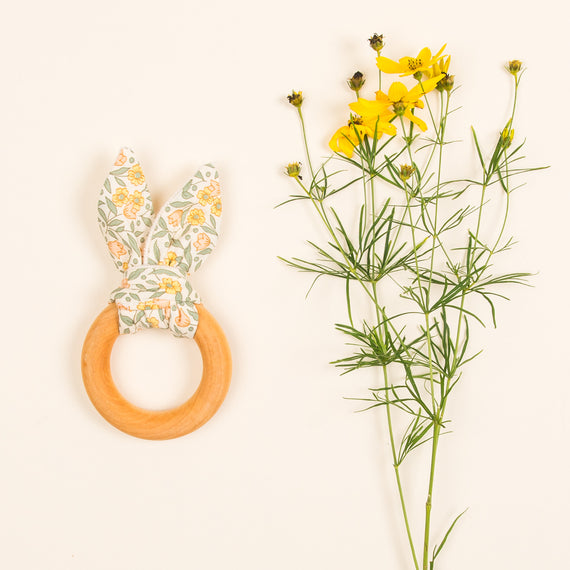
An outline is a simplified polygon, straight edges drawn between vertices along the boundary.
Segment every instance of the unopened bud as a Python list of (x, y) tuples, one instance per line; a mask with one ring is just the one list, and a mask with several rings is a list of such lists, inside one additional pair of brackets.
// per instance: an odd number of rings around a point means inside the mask
[(400, 166), (400, 177), (402, 181), (406, 181), (410, 178), (411, 178), (415, 171), (415, 167), (410, 165), (404, 164)]
[(514, 76), (516, 77), (519, 72), (521, 71), (522, 67), (522, 62), (518, 60), (510, 60), (506, 66), (506, 70)]
[(453, 89), (454, 83), (454, 75), (450, 75), (446, 73), (445, 73), (444, 77), (437, 83), (436, 89), (440, 91), (445, 91), (449, 92)]
[(301, 169), (301, 165), (298, 161), (293, 163), (289, 163), (286, 168), (285, 171), (287, 175), (291, 177), (296, 178), (303, 179), (300, 175)]
[(509, 121), (506, 126), (501, 133), (500, 138), (501, 143), (504, 148), (509, 148), (513, 140), (514, 136), (514, 130), (510, 128), (511, 121)]
[(346, 82), (351, 90), (355, 91), (357, 95), (364, 84), (366, 80), (363, 74), (359, 70)]

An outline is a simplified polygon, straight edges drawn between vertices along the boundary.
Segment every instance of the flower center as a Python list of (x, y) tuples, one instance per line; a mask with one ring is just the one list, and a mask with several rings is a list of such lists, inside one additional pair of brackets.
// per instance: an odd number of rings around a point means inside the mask
[(422, 62), (421, 58), (409, 58), (408, 61), (408, 66), (411, 71), (415, 71), (418, 68), (422, 66)]

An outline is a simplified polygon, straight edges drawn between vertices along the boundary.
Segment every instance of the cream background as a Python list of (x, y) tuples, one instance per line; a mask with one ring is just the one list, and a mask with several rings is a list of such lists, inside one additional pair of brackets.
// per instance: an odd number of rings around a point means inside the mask
[[(567, 568), (568, 507), (568, 302), (567, 220), (570, 203), (566, 173), (568, 71), (564, 58), (567, 17), (556, 0), (534, 3), (482, 1), (462, 7), (456, 2), (414, 3), (266, 2), (100, 1), (90, 3), (55, 0), (4, 4), (0, 24), (2, 63), (0, 150), (2, 169), (3, 242), (0, 413), (0, 567), (8, 569), (156, 570), (171, 569), (336, 570), (410, 567), (394, 493), (382, 414), (353, 414), (357, 406), (341, 397), (360, 395), (375, 380), (367, 375), (340, 378), (327, 362), (340, 354), (343, 340), (332, 332), (332, 324), (343, 318), (342, 291), (325, 282), (305, 301), (309, 279), (284, 267), (275, 256), (301, 254), (306, 236), (317, 231), (306, 207), (273, 208), (292, 188), (281, 165), (302, 158), (297, 121), (283, 97), (293, 88), (305, 90), (305, 111), (313, 149), (325, 155), (327, 138), (344, 118), (345, 79), (357, 69), (374, 73), (373, 58), (365, 39), (375, 32), (387, 35), (386, 55), (394, 56), (447, 42), (460, 89), (457, 128), (476, 124), (489, 142), (506, 116), (510, 80), (500, 67), (506, 59), (520, 58), (528, 67), (521, 95), (517, 136), (526, 136), (528, 163), (553, 165), (548, 172), (528, 177), (528, 186), (516, 196), (511, 229), (520, 242), (510, 259), (515, 267), (537, 272), (533, 288), (518, 288), (499, 309), (499, 328), (477, 331), (485, 356), (474, 362), (452, 405), (454, 434), (442, 443), (434, 510), (434, 533), (442, 533), (453, 516), (469, 506), (441, 558), (441, 570)], [(80, 352), (84, 334), (118, 280), (96, 224), (96, 194), (121, 144), (132, 145), (141, 160), (158, 207), (205, 161), (215, 161), (223, 177), (224, 217), (219, 247), (193, 280), (206, 305), (226, 329), (236, 365), (230, 394), (219, 413), (199, 431), (179, 440), (157, 443), (132, 439), (111, 428), (95, 412), (81, 387)], [(192, 393), (200, 359), (192, 344), (150, 332), (119, 340), (112, 365), (126, 395), (142, 405), (170, 406)], [(405, 472), (419, 504), (414, 521), (420, 522), (425, 483), (419, 460)]]

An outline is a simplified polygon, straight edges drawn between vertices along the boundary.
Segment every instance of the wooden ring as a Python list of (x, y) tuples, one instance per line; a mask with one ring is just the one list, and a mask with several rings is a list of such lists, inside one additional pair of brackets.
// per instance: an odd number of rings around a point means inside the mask
[(152, 411), (135, 406), (125, 399), (118, 390), (111, 375), (110, 359), (113, 346), (119, 334), (118, 311), (115, 303), (111, 303), (97, 317), (90, 328), (85, 339), (82, 352), (82, 376), (87, 393), (94, 406), (107, 421), (120, 430), (132, 436), (145, 439), (160, 440), (176, 438), (188, 434), (203, 425), (213, 416), (224, 400), (230, 384), (232, 366), (230, 349), (222, 329), (209, 312), (199, 304), (195, 305), (199, 315), (199, 323), (194, 338), (199, 348), (203, 362), (203, 371), (201, 381), (196, 391), (189, 400), (177, 407), (162, 411)]

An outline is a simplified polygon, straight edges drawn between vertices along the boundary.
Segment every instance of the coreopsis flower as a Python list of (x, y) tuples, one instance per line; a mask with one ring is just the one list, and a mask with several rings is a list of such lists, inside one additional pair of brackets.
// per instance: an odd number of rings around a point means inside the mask
[(333, 151), (345, 154), (348, 158), (352, 157), (355, 148), (360, 145), (366, 136), (374, 136), (374, 131), (369, 125), (365, 124), (362, 117), (351, 116), (347, 125), (342, 127), (337, 130), (329, 142), (329, 146)]
[(394, 111), (390, 108), (390, 104), (384, 101), (370, 100), (359, 98), (356, 102), (349, 104), (349, 107), (359, 115), (363, 126), (369, 127), (373, 136), (375, 131), (378, 139), (384, 133), (392, 136), (396, 134), (396, 127), (390, 122), (394, 116)]
[(390, 121), (396, 116), (402, 116), (414, 123), (423, 131), (427, 130), (427, 124), (412, 113), (412, 109), (416, 108), (423, 108), (424, 105), (421, 97), (434, 89), (444, 75), (439, 75), (418, 84), (410, 90), (401, 82), (395, 82), (391, 85), (387, 95), (381, 91), (376, 91), (376, 100), (371, 101), (369, 100), (361, 99), (349, 105), (351, 109), (366, 118), (375, 116), (380, 117), (385, 121)]
[(450, 56), (441, 58), (433, 64), (429, 69), (423, 72), (426, 78), (431, 78), (440, 75), (444, 75), (440, 81), (436, 86), (437, 91), (451, 91), (454, 84), (454, 76), (449, 74)]
[(403, 57), (397, 62), (383, 56), (377, 57), (377, 67), (383, 72), (391, 74), (399, 73), (401, 77), (426, 72), (438, 61), (446, 46), (445, 44), (433, 57), (431, 51), (426, 47), (421, 50), (417, 57)]
[(451, 59), (449, 55), (441, 58), (433, 63), (431, 67), (423, 72), (427, 78), (431, 78), (435, 76), (448, 73)]
[(287, 95), (288, 102), (295, 107), (299, 107), (302, 105), (303, 101), (302, 91), (297, 92), (293, 91), (292, 91), (291, 95)]
[(374, 34), (373, 36), (368, 39), (370, 47), (376, 51), (378, 55), (379, 55), (385, 44), (384, 41), (383, 35)]

